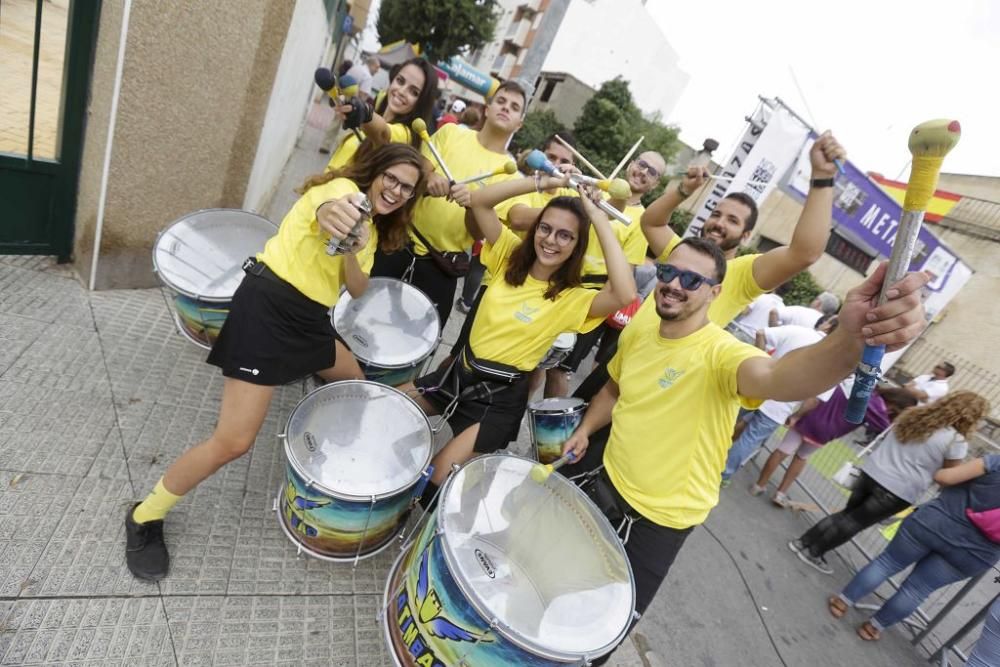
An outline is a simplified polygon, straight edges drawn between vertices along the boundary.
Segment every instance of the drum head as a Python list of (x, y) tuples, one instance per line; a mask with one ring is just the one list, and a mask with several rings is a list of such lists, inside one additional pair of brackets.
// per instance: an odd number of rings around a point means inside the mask
[(363, 381), (345, 381), (322, 386), (304, 397), (289, 416), (286, 432), (285, 452), (289, 462), (302, 477), (329, 495), (348, 500), (366, 500), (373, 496), (380, 498), (388, 497), (413, 486), (430, 461), (433, 438), (427, 418), (417, 405), (403, 393), (381, 384)]
[(454, 578), (482, 618), (496, 618), (504, 635), (528, 650), (560, 660), (572, 661), (605, 654), (624, 637), (634, 611), (634, 587), (632, 573), (622, 545), (608, 521), (576, 486), (554, 473), (541, 485), (529, 476), (535, 462), (509, 455), (491, 455), (472, 460), (450, 477), (442, 490), (438, 515), (444, 554)]
[(346, 340), (352, 352), (362, 360), (387, 368), (398, 368), (413, 365), (431, 354), (437, 345), (440, 335), (440, 324), (437, 311), (430, 299), (419, 289), (401, 281), (389, 278), (370, 278), (368, 288), (360, 298), (352, 299), (349, 293), (344, 292), (334, 309), (332, 319), (337, 332)]
[(210, 301), (230, 301), (243, 276), (242, 263), (249, 257), (263, 250), (266, 241), (277, 232), (277, 226), (265, 218), (246, 211), (231, 209), (208, 209), (192, 213), (174, 222), (158, 237), (153, 250), (153, 265), (160, 279), (171, 289), (187, 296)]
[(552, 398), (546, 398), (530, 402), (528, 407), (531, 412), (554, 413), (569, 413), (583, 407), (585, 403), (582, 399), (571, 397), (554, 397)]

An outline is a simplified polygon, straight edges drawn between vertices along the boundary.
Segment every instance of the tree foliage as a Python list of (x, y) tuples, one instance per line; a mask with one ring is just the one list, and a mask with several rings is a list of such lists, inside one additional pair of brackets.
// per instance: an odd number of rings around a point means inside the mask
[(799, 305), (808, 306), (823, 290), (808, 270), (801, 272), (785, 283), (780, 290), (785, 305)]
[(559, 121), (552, 110), (533, 111), (526, 114), (522, 127), (514, 136), (511, 142), (510, 151), (516, 155), (525, 150), (540, 148), (543, 141), (551, 135), (568, 129)]
[(444, 61), (465, 51), (472, 51), (492, 41), (498, 18), (498, 8), (496, 0), (435, 0), (431, 2), (414, 2), (410, 0), (383, 0), (380, 7), (377, 26), (380, 41), (384, 44), (404, 40), (420, 45), (433, 61)]
[(668, 224), (677, 236), (683, 236), (694, 216), (693, 212), (685, 209), (677, 208), (672, 212)]
[(612, 170), (640, 136), (646, 137), (638, 152), (653, 150), (661, 153), (668, 163), (679, 147), (676, 127), (664, 125), (658, 116), (644, 118), (633, 100), (627, 81), (619, 77), (605, 82), (585, 104), (573, 130), (580, 150), (602, 172), (607, 173)]

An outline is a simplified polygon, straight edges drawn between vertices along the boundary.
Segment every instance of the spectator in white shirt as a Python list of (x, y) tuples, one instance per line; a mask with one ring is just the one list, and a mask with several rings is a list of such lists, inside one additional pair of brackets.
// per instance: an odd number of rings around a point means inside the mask
[(771, 310), (769, 317), (769, 325), (773, 327), (783, 325), (793, 324), (810, 328), (814, 328), (821, 317), (835, 314), (840, 309), (840, 303), (838, 298), (830, 292), (823, 292), (814, 299), (809, 307), (797, 306), (784, 306)]
[(955, 367), (950, 362), (944, 361), (935, 366), (931, 374), (924, 374), (917, 377), (903, 387), (907, 391), (923, 405), (933, 402), (947, 394), (949, 390), (949, 378), (955, 373)]
[(752, 344), (757, 331), (765, 329), (769, 326), (769, 316), (771, 311), (785, 306), (781, 296), (773, 293), (766, 293), (759, 296), (726, 328), (744, 342)]

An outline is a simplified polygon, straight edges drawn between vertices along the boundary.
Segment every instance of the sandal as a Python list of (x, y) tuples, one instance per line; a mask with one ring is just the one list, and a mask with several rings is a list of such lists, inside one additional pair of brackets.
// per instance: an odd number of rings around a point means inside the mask
[(843, 617), (848, 611), (848, 605), (838, 596), (831, 596), (828, 600), (828, 609), (830, 613), (834, 618), (839, 619)]
[(868, 620), (857, 628), (857, 633), (860, 638), (865, 641), (877, 641), (881, 638), (881, 634)]

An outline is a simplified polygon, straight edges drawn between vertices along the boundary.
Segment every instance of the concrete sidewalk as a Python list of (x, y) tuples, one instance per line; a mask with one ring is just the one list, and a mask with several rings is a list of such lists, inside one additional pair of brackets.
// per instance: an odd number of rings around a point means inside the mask
[[(221, 376), (203, 361), (205, 353), (178, 335), (160, 290), (87, 292), (68, 270), (47, 258), (0, 257), (0, 665), (391, 665), (376, 619), (393, 549), (352, 567), (300, 557), (278, 526), (272, 504), (285, 468), (277, 437), (293, 407), (310, 387), (298, 384), (280, 388), (253, 452), (203, 483), (171, 513), (165, 532), (174, 557), (170, 576), (158, 584), (139, 583), (125, 569), (123, 517), (129, 505), (146, 494), (176, 455), (211, 432), (219, 406)], [(893, 629), (880, 643), (864, 644), (852, 633), (860, 615), (836, 623), (825, 610), (825, 596), (848, 580), (843, 567), (831, 578), (808, 569), (784, 545), (806, 525), (802, 518), (747, 495), (739, 476), (705, 526), (694, 531), (653, 606), (611, 662), (618, 665), (882, 665), (895, 667), (924, 664), (925, 654), (910, 647), (903, 633)], [(457, 312), (450, 322), (440, 354), (454, 338), (462, 319)], [(309, 167), (324, 160), (305, 147), (295, 159)], [(526, 453), (528, 442), (524, 428), (515, 450)]]

